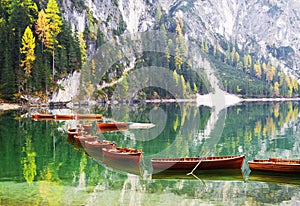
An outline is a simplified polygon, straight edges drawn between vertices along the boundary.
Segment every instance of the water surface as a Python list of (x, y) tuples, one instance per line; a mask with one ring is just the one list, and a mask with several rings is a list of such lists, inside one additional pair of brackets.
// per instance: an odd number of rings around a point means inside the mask
[[(75, 144), (67, 136), (67, 129), (78, 124), (91, 124), (96, 125), (94, 121), (85, 122), (67, 121), (35, 121), (25, 115), (28, 111), (16, 111), (2, 113), (0, 117), (0, 205), (175, 205), (225, 205), (281, 205), (300, 204), (300, 177), (288, 175), (279, 175), (272, 176), (252, 173), (248, 168), (247, 161), (257, 158), (281, 157), (286, 158), (300, 158), (299, 111), (299, 102), (277, 102), (275, 103), (250, 103), (238, 105), (219, 112), (207, 107), (197, 107), (192, 104), (154, 104), (127, 106), (121, 105), (68, 110), (55, 110), (46, 112), (96, 113), (103, 114), (104, 119), (131, 122), (154, 123), (156, 127), (149, 129), (131, 129), (118, 132), (98, 133), (94, 126), (93, 134), (102, 139), (114, 141), (121, 147), (130, 147), (143, 150), (144, 154), (142, 163), (139, 167), (111, 162), (91, 155), (82, 147)], [(200, 154), (212, 156), (217, 155), (233, 155), (246, 154), (246, 160), (241, 171), (221, 171), (196, 174), (196, 176), (181, 174), (175, 176), (171, 174), (152, 174), (150, 159), (154, 157), (192, 157)]]

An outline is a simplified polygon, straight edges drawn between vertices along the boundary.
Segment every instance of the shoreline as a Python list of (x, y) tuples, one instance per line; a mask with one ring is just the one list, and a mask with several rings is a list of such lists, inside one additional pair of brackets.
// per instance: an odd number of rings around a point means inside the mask
[(299, 97), (295, 98), (297, 97), (293, 98), (251, 98), (241, 99), (242, 102), (272, 102), (287, 101), (300, 101), (300, 98)]
[[(251, 103), (252, 102), (277, 102), (296, 101), (300, 101), (300, 97), (292, 98), (271, 98), (273, 97), (267, 98), (240, 98), (234, 95), (230, 94), (226, 97), (230, 97), (226, 99), (226, 105), (228, 106), (232, 106), (240, 103), (247, 102)], [(203, 105), (211, 106), (207, 102), (212, 100), (211, 99), (208, 95), (200, 95), (195, 99), (160, 99), (146, 100), (145, 103), (176, 103), (174, 102), (181, 103), (189, 103), (196, 102), (198, 106)], [(27, 107), (26, 105), (24, 106), (14, 103), (0, 103), (0, 111), (18, 110), (19, 109)]]

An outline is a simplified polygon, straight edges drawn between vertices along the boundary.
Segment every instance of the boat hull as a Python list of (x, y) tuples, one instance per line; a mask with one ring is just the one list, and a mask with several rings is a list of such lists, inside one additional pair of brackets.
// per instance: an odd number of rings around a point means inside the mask
[(77, 114), (76, 117), (77, 120), (100, 120), (102, 119), (102, 115), (98, 114)]
[(53, 120), (55, 117), (55, 115), (49, 114), (34, 114), (32, 115), (33, 119), (38, 120)]
[(56, 120), (74, 120), (75, 119), (75, 115), (69, 114), (56, 114), (55, 117)]
[(128, 123), (124, 122), (112, 122), (106, 123), (98, 122), (97, 125), (97, 133), (101, 133), (112, 132), (124, 131), (128, 129)]
[(77, 143), (78, 144), (82, 144), (80, 145), (85, 146), (86, 141), (87, 142), (91, 142), (96, 141), (97, 137), (98, 138), (97, 136), (85, 135), (75, 135), (74, 138)]
[(245, 157), (246, 156), (243, 155), (239, 156), (226, 156), (206, 157), (202, 159), (200, 158), (154, 158), (151, 160), (152, 164), (153, 170), (192, 170), (196, 167), (196, 170), (208, 170), (229, 169), (240, 169), (242, 166), (244, 162)]
[(121, 152), (117, 152), (115, 151), (120, 149), (116, 148), (118, 149), (109, 149), (103, 148), (102, 151), (104, 157), (107, 158), (111, 159), (115, 161), (130, 162), (128, 163), (139, 165), (142, 158), (142, 152), (134, 152), (130, 153), (126, 152), (125, 153)]
[(300, 160), (284, 160), (273, 158), (268, 159), (270, 160), (257, 160), (249, 161), (248, 164), (249, 168), (253, 171), (261, 171), (270, 172), (289, 173), (300, 173)]
[(86, 153), (87, 153), (91, 156), (97, 159), (98, 158), (102, 159), (103, 156), (102, 151), (103, 148), (110, 149), (116, 148), (115, 147), (115, 143), (109, 141), (97, 140), (95, 141), (91, 141), (85, 142), (84, 146), (85, 146)]
[(122, 128), (126, 128), (128, 127), (128, 123), (124, 122), (120, 122), (106, 123), (98, 122), (97, 125), (99, 129), (115, 128), (119, 128), (118, 129)]

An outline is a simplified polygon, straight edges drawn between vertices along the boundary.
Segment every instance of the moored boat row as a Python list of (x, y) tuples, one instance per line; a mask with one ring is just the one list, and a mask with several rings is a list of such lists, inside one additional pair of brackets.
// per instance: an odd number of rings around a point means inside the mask
[(102, 119), (102, 115), (100, 114), (48, 114), (34, 113), (36, 114), (32, 114), (32, 118), (36, 120), (100, 120)]
[(139, 165), (142, 158), (143, 152), (139, 150), (134, 149), (125, 147), (126, 148), (116, 147), (116, 143), (111, 141), (98, 139), (98, 136), (94, 136), (87, 133), (83, 125), (79, 125), (75, 128), (68, 128), (68, 137), (73, 140), (68, 140), (77, 146), (76, 148), (80, 147), (82, 151), (83, 150), (90, 156), (102, 160), (103, 158), (110, 159), (116, 162), (133, 164), (135, 165)]
[[(200, 170), (207, 170), (230, 169), (238, 169), (242, 168), (245, 158), (244, 154), (239, 156), (222, 156), (206, 157), (184, 158), (153, 158), (151, 159), (153, 170), (157, 171), (168, 170), (191, 170), (195, 169)], [(270, 158), (266, 160), (256, 160), (248, 161), (248, 165), (251, 171), (275, 172), (280, 173), (300, 173), (300, 159), (288, 159), (274, 158)]]
[[(70, 128), (68, 131), (68, 136), (73, 138), (75, 143), (82, 146), (86, 153), (93, 157), (103, 160), (109, 161), (113, 161), (117, 164), (129, 163), (135, 165), (139, 165), (143, 156), (143, 151), (130, 148), (125, 148), (117, 147), (115, 142), (106, 140), (100, 140), (98, 136), (88, 135), (84, 126), (79, 126), (76, 128)], [(245, 159), (245, 155), (236, 155), (234, 156), (212, 156), (196, 157), (174, 158), (152, 158), (151, 163), (154, 174), (155, 173), (163, 171), (183, 171), (187, 172), (211, 170), (231, 170), (240, 169), (243, 167)], [(300, 174), (300, 159), (268, 158), (270, 159), (256, 159), (247, 162), (251, 171), (258, 171), (274, 173), (287, 174), (293, 173)], [(109, 128), (109, 126), (107, 125), (102, 128)], [(96, 125), (98, 129), (99, 127), (98, 121)], [(127, 125), (123, 124), (120, 124), (121, 127)], [(115, 123), (112, 127), (116, 127)], [(90, 127), (86, 128), (90, 130)]]

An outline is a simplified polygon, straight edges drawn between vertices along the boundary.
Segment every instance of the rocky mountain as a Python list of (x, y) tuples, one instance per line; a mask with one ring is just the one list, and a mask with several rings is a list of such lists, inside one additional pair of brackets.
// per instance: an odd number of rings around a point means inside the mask
[[(88, 0), (84, 1), (62, 0), (60, 3), (62, 13), (65, 19), (70, 22), (74, 31), (85, 33), (88, 46), (88, 54), (91, 58), (101, 44), (114, 40), (118, 41), (120, 35), (151, 31), (159, 28), (159, 24), (164, 24), (166, 29), (170, 33), (176, 33), (176, 25), (179, 18), (183, 24), (182, 31), (185, 39), (200, 46), (204, 42), (212, 48), (216, 48), (225, 56), (227, 51), (230, 53), (233, 47), (241, 53), (249, 54), (253, 57), (253, 61), (260, 60), (271, 63), (274, 67), (279, 68), (289, 75), (299, 78), (300, 72), (300, 2), (296, 0), (264, 0), (260, 1), (238, 0), (223, 0), (219, 1), (209, 0)], [(260, 89), (251, 89), (256, 91), (253, 95), (261, 94), (270, 95), (276, 91), (273, 90), (275, 83), (281, 78), (275, 77), (278, 79), (271, 82), (267, 80), (263, 83), (265, 90), (270, 90), (270, 92), (256, 92)], [(252, 79), (246, 79), (249, 77), (237, 81), (258, 81), (252, 71)], [(283, 96), (287, 93), (285, 85), (279, 85), (279, 89), (283, 91)], [(238, 85), (233, 85), (230, 92), (237, 92), (233, 90), (241, 90)], [(246, 90), (247, 85), (242, 85), (242, 91)], [(132, 65), (136, 62), (129, 62), (128, 65)], [(277, 75), (281, 74), (277, 70)], [(160, 19), (158, 24), (158, 15)]]
[[(155, 20), (157, 13), (157, 8), (159, 4), (163, 11), (171, 18), (175, 18), (179, 16), (183, 19), (185, 27), (185, 35), (191, 40), (201, 41), (205, 39), (211, 44), (216, 44), (224, 41), (230, 42), (241, 50), (248, 50), (258, 56), (269, 59), (276, 64), (280, 64), (285, 67), (288, 71), (297, 71), (300, 66), (300, 57), (299, 53), (300, 43), (300, 2), (296, 0), (266, 0), (260, 1), (238, 0), (224, 0), (220, 1), (206, 0), (115, 0), (95, 0), (79, 1), (80, 3), (70, 0), (63, 0), (61, 5), (64, 16), (72, 23), (74, 29), (81, 32), (88, 30), (95, 34), (98, 28), (104, 35), (107, 40), (113, 36), (128, 32), (133, 33), (151, 30), (155, 24)], [(90, 43), (90, 50), (94, 49), (92, 40)]]
[(195, 39), (208, 38), (211, 43), (224, 40), (236, 44), (241, 51), (247, 49), (261, 57), (269, 58), (275, 63), (277, 62), (292, 70), (297, 71), (300, 65), (299, 47), (300, 45), (299, 33), (300, 23), (300, 2), (295, 0), (281, 1), (283, 0), (265, 0), (261, 1), (235, 0), (228, 0), (216, 1), (205, 0), (201, 1), (183, 1), (168, 7), (170, 11), (183, 11), (182, 15), (187, 26), (189, 35)]

